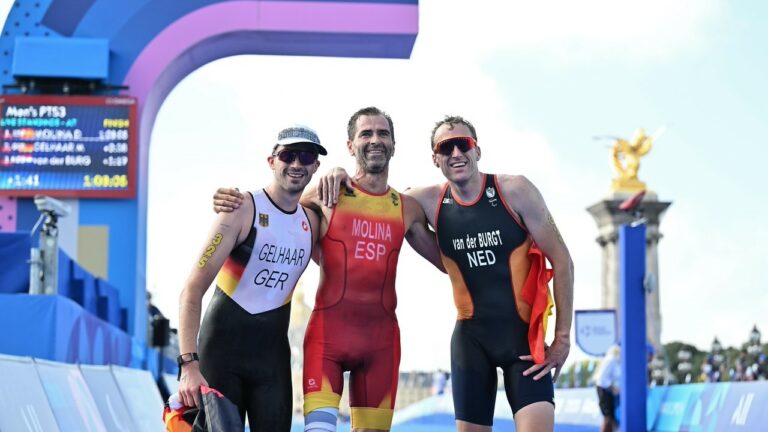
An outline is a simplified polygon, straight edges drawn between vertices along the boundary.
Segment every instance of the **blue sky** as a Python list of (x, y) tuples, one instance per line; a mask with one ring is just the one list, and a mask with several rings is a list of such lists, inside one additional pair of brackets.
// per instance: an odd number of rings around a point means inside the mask
[[(600, 250), (594, 239), (598, 230), (585, 208), (608, 195), (613, 174), (608, 142), (593, 139), (598, 135), (630, 136), (637, 127), (668, 129), (642, 161), (639, 176), (661, 199), (673, 202), (662, 222), (659, 253), (664, 342), (683, 340), (707, 349), (715, 335), (728, 346), (742, 343), (755, 323), (768, 336), (768, 293), (761, 275), (768, 266), (764, 165), (768, 159), (768, 28), (768, 5), (759, 1), (696, 0), (625, 2), (602, 0), (531, 2), (518, 0), (492, 1), (424, 0), (420, 2), (420, 31), (411, 60), (394, 60), (245, 56), (223, 59), (200, 68), (179, 84), (167, 98), (154, 126), (150, 159), (149, 225), (147, 282), (164, 312), (176, 323), (178, 294), (213, 221), (209, 198), (218, 185), (260, 188), (271, 179), (265, 160), (280, 127), (296, 121), (314, 125), (331, 154), (322, 160), (321, 171), (339, 164), (351, 169), (355, 161), (344, 152), (346, 120), (355, 109), (374, 104), (393, 114), (397, 145), (389, 182), (396, 188), (442, 182), (439, 171), (431, 165), (428, 144), (432, 124), (446, 114), (462, 114), (476, 125), (483, 154), (479, 167), (486, 172), (524, 174), (540, 188), (570, 248), (576, 267), (575, 308), (586, 309), (600, 307)], [(450, 337), (455, 315), (448, 278), (433, 270), (406, 246), (399, 265), (398, 289), (404, 370), (448, 367)], [(311, 305), (318, 272), (311, 267), (302, 284)], [(572, 358), (584, 357), (573, 344)]]

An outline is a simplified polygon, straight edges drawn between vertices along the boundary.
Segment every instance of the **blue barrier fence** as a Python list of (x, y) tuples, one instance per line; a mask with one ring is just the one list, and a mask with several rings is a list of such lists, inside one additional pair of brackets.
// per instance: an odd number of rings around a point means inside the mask
[(58, 295), (29, 295), (30, 249), (36, 241), (26, 232), (12, 233), (0, 233), (0, 262), (3, 266), (0, 276), (0, 326), (3, 330), (0, 337), (0, 354), (26, 356), (61, 362), (102, 365), (111, 364), (149, 370), (158, 381), (162, 372), (176, 374), (176, 366), (173, 360), (161, 356), (159, 352), (132, 338), (127, 332), (127, 309), (120, 304), (120, 292), (107, 281), (94, 276), (60, 249), (58, 260)]
[(37, 360), (31, 358), (0, 355), (0, 402), (0, 430), (69, 431), (79, 430), (98, 431), (160, 431), (165, 429), (161, 417), (163, 402), (153, 378), (148, 371), (112, 366), (89, 366)]
[[(656, 387), (649, 389), (646, 405), (646, 425), (635, 429), (663, 432), (674, 431), (745, 431), (754, 432), (768, 430), (768, 381), (756, 382), (708, 383)], [(555, 411), (556, 431), (597, 431), (602, 420), (595, 388), (555, 389)], [(451, 394), (428, 398), (394, 413), (393, 432), (404, 430), (405, 426), (419, 426), (422, 431), (435, 431), (449, 430), (453, 425), (454, 416)], [(514, 430), (512, 414), (503, 391), (498, 391), (493, 425), (501, 430)]]

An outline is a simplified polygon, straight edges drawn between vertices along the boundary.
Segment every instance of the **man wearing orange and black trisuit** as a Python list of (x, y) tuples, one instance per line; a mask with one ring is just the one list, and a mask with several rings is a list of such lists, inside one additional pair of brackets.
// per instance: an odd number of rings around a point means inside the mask
[[(478, 164), (481, 154), (474, 125), (459, 116), (450, 116), (437, 123), (431, 134), (432, 160), (448, 181), (444, 184), (410, 189), (405, 192), (420, 203), (437, 234), (443, 262), (451, 280), (458, 315), (451, 343), (451, 377), (458, 432), (490, 432), (492, 427), (496, 393), (497, 367), (503, 368), (507, 399), (514, 413), (515, 429), (520, 432), (551, 431), (554, 427), (553, 386), (569, 353), (573, 295), (573, 265), (568, 250), (540, 193), (532, 183), (522, 175), (490, 175), (479, 172)], [(319, 184), (327, 184), (323, 196), (324, 202), (335, 202), (343, 189), (338, 187), (348, 179), (343, 170), (336, 168), (331, 176), (322, 176)], [(553, 302), (548, 289), (549, 279), (554, 278), (554, 296), (556, 315), (554, 339), (549, 347), (545, 346), (546, 319)], [(552, 270), (546, 269), (546, 258), (552, 263)]]
[[(526, 280), (531, 269), (531, 251), (532, 239), (517, 213), (509, 206), (500, 190), (497, 175), (481, 174), (481, 193), (470, 202), (464, 202), (458, 194), (454, 196), (447, 184), (443, 187), (436, 213), (436, 230), (444, 263), (452, 281), (458, 316), (451, 343), (451, 361), (453, 393), (457, 419), (480, 425), (492, 425), (497, 383), (496, 367), (502, 367), (507, 398), (514, 415), (523, 407), (539, 401), (554, 402), (552, 375), (546, 374), (538, 381), (522, 374), (532, 364), (522, 360), (518, 357), (531, 354), (529, 335), (532, 307), (525, 299)], [(545, 321), (553, 304), (546, 290), (543, 294), (540, 317)]]
[[(347, 145), (350, 155), (356, 158), (356, 170), (353, 180), (333, 208), (323, 205), (316, 189), (330, 186), (321, 184), (306, 191), (300, 203), (320, 215), (321, 226), (319, 246), (321, 277), (314, 309), (308, 323), (304, 346), (304, 408), (306, 432), (335, 431), (339, 404), (343, 387), (343, 371), (350, 371), (350, 401), (353, 432), (390, 430), (398, 383), (400, 355), (399, 327), (395, 313), (396, 304), (395, 281), (397, 262), (403, 238), (421, 255), (443, 270), (434, 234), (428, 227), (425, 214), (418, 202), (409, 196), (398, 193), (387, 184), (389, 162), (395, 151), (394, 129), (391, 117), (374, 106), (357, 111), (349, 120)], [(228, 211), (239, 202), (239, 191), (222, 187), (213, 198), (215, 211)]]

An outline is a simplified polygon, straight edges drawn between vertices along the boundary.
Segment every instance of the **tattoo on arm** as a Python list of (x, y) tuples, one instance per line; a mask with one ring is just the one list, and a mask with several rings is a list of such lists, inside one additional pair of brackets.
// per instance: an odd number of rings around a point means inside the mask
[(552, 215), (548, 210), (547, 212), (547, 219), (555, 233), (557, 237), (557, 238), (562, 245), (565, 246), (565, 243), (563, 238), (560, 232), (555, 223), (554, 219)]
[(208, 260), (212, 257), (216, 250), (218, 245), (222, 242), (223, 236), (221, 233), (217, 233), (213, 238), (210, 245), (206, 249), (203, 255), (200, 259), (198, 263), (198, 268), (203, 268), (207, 264)]

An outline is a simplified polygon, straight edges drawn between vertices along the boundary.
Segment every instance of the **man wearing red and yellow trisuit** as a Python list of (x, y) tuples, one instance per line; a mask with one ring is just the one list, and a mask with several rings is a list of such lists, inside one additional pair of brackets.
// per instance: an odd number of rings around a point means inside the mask
[(360, 186), (355, 186), (342, 195), (331, 217), (328, 229), (319, 246), (322, 250), (321, 279), (314, 310), (308, 324), (304, 344), (304, 375), (305, 411), (338, 406), (343, 386), (343, 371), (351, 370), (350, 394), (354, 426), (381, 430), (389, 429), (396, 394), (400, 356), (400, 336), (395, 310), (396, 305), (395, 278), (398, 257), (404, 236), (404, 216), (401, 195), (391, 188), (378, 194), (367, 191)]

